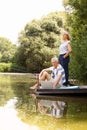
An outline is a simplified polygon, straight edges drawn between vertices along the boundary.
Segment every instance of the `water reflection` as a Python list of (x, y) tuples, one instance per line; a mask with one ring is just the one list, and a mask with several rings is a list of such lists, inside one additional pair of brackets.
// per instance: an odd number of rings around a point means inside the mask
[(43, 114), (44, 114), (58, 118), (61, 118), (66, 115), (68, 106), (67, 102), (60, 101), (56, 100), (53, 98), (53, 101), (49, 100), (45, 100), (43, 99), (45, 98), (41, 99), (36, 98), (36, 95), (34, 94), (32, 94), (32, 96), (35, 100), (37, 111), (38, 111)]
[(74, 130), (83, 130), (81, 129), (87, 130), (87, 97), (82, 98), (80, 97), (62, 97), (56, 96), (58, 97), (48, 96), (41, 96), (32, 94), (28, 94), (32, 92), (30, 92), (29, 87), (33, 85), (35, 81), (33, 78), (25, 75), (13, 75), (6, 76), (1, 77), (0, 84), (0, 130)]
[(8, 130), (6, 129), (11, 130), (30, 130), (28, 129), (33, 130), (39, 130), (38, 127), (34, 126), (30, 126), (24, 123), (20, 120), (20, 117), (19, 119), (17, 115), (18, 113), (16, 109), (15, 108), (15, 104), (17, 103), (17, 99), (15, 96), (12, 100), (11, 98), (4, 107), (0, 107), (0, 130)]
[[(31, 76), (26, 74), (22, 75), (14, 74), (13, 75), (7, 74), (3, 74), (1, 75), (0, 76), (0, 130), (39, 130), (39, 128), (37, 126), (24, 123), (21, 118), (22, 116), (19, 115), (19, 112), (18, 112), (21, 107), (21, 105), (23, 102), (27, 102), (26, 99), (27, 88), (29, 87), (29, 83), (31, 85), (34, 81), (31, 77)], [(25, 105), (24, 103), (23, 106)], [(26, 85), (26, 89), (25, 87)]]
[(57, 116), (55, 117), (60, 118), (64, 116), (65, 114), (66, 116), (67, 107), (67, 103), (66, 103), (62, 101), (53, 101), (51, 107), (51, 115), (53, 116)]

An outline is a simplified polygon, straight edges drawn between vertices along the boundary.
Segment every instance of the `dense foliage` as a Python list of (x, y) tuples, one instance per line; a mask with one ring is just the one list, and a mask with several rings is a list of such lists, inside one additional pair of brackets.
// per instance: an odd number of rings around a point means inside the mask
[[(65, 13), (63, 12), (57, 13), (59, 12), (55, 12), (50, 14), (45, 17), (44, 17), (40, 20), (34, 20), (27, 24), (26, 25), (23, 31), (22, 30), (19, 36), (19, 43), (20, 43), (18, 52), (16, 56), (17, 60), (17, 63), (26, 67), (28, 72), (38, 72), (43, 68), (48, 67), (50, 65), (50, 61), (53, 56), (58, 56), (58, 46), (60, 43), (60, 34), (63, 28), (64, 24), (63, 20), (65, 17)], [(60, 16), (62, 17), (59, 17)]]
[(6, 38), (0, 37), (0, 72), (26, 72), (26, 69), (22, 66), (21, 65), (19, 66), (16, 61), (16, 56), (15, 55), (17, 51), (18, 48), (16, 48), (18, 47)]
[(6, 38), (0, 37), (0, 62), (5, 62), (6, 63), (15, 61), (14, 60), (14, 56), (16, 52), (17, 47), (15, 46), (17, 45), (12, 44), (11, 41), (10, 41)]
[(68, 18), (67, 22), (69, 27), (72, 40), (71, 43), (72, 41), (72, 46), (73, 50), (71, 63), (70, 70), (74, 77), (74, 78), (87, 82), (87, 59), (86, 54), (87, 56), (87, 0), (64, 0), (64, 2), (65, 8), (69, 15), (68, 14)]
[(25, 67), (21, 66), (20, 66), (16, 63), (9, 63), (11, 62), (7, 63), (1, 62), (0, 65), (0, 72), (26, 72), (26, 71)]

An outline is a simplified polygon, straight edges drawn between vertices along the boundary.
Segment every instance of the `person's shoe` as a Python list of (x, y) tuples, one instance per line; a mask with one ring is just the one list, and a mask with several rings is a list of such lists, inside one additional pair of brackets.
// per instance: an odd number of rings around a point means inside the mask
[(69, 83), (70, 86), (77, 86), (75, 84)]

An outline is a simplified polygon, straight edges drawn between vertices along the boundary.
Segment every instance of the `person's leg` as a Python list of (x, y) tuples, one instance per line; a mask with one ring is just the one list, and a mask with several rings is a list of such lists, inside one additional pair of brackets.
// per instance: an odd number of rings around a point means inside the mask
[(69, 60), (69, 55), (67, 58), (63, 58), (64, 55), (60, 55), (59, 58), (59, 62), (62, 66), (64, 68), (66, 81), (64, 84), (66, 87), (69, 83), (68, 79), (69, 77), (69, 72), (68, 68)]
[(48, 74), (45, 70), (39, 78), (40, 81), (50, 80), (51, 76), (50, 78), (50, 74)]
[(69, 77), (69, 71), (68, 67), (69, 61), (69, 57), (68, 57), (64, 59), (64, 63), (63, 66), (65, 73), (66, 82), (63, 84), (67, 86), (69, 83), (68, 79)]
[(50, 76), (45, 70), (39, 78), (38, 84), (37, 82), (34, 86), (30, 87), (30, 89), (34, 89), (39, 88), (40, 84), (40, 81), (50, 80), (51, 77)]
[(59, 62), (62, 66), (63, 68), (64, 64), (63, 55), (60, 55), (58, 60)]

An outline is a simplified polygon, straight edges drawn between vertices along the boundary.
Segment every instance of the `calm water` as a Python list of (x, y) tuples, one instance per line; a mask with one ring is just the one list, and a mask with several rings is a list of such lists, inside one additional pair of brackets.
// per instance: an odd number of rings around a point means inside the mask
[(50, 97), (42, 96), (37, 96), (32, 93), (29, 89), (29, 87), (33, 85), (36, 81), (35, 80), (35, 76), (27, 74), (21, 74), (17, 75), (17, 74), (10, 75), (4, 74), (6, 75), (0, 74), (0, 130), (83, 130), (87, 130), (87, 97), (81, 98), (83, 97), (56, 97), (48, 96)]

